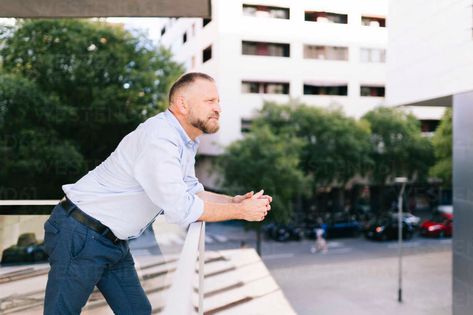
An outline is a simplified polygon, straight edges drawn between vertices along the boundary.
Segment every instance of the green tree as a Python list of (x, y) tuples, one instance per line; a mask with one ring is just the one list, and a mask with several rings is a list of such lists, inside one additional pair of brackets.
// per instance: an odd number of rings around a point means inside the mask
[[(260, 128), (255, 128), (243, 139), (235, 142), (226, 148), (224, 153), (219, 160), (219, 164), (224, 180), (223, 185), (229, 193), (240, 194), (250, 190), (258, 191), (263, 188), (265, 192), (273, 197), (272, 208), (267, 217), (270, 221), (285, 223), (289, 221), (293, 208), (292, 201), (304, 188), (306, 180), (302, 172), (299, 168), (299, 152), (302, 146), (302, 140), (285, 135), (276, 135), (265, 125)], [(245, 227), (256, 230), (258, 239), (257, 249), (260, 254), (260, 222), (249, 222)]]
[(232, 194), (241, 194), (250, 188), (256, 192), (264, 187), (265, 192), (273, 196), (272, 209), (269, 213), (269, 218), (278, 222), (285, 223), (290, 219), (292, 208), (292, 201), (299, 191), (302, 191), (306, 180), (299, 167), (299, 152), (303, 144), (301, 140), (285, 135), (276, 135), (266, 126), (261, 128), (256, 128), (243, 139), (235, 142), (226, 148), (224, 154), (219, 158), (219, 163), (224, 179), (223, 186)]
[(452, 109), (448, 107), (432, 139), (436, 160), (435, 164), (430, 170), (430, 175), (437, 178), (441, 179), (444, 187), (449, 188), (452, 186)]
[(362, 118), (370, 124), (371, 130), (371, 157), (375, 163), (370, 171), (371, 191), (371, 207), (374, 211), (382, 212), (390, 208), (396, 197), (397, 191), (390, 186), (385, 186), (393, 183), (395, 177), (407, 177), (411, 183), (418, 182), (422, 183), (426, 181), (428, 176), (428, 171), (434, 161), (434, 156), (432, 144), (430, 140), (422, 136), (419, 121), (411, 114), (397, 108), (379, 107), (365, 114)]
[(373, 183), (383, 185), (392, 180), (398, 176), (403, 176), (407, 177), (411, 180), (416, 180), (420, 182), (427, 180), (428, 171), (433, 162), (433, 148), (429, 139), (422, 136), (419, 121), (411, 114), (396, 108), (383, 107), (379, 107), (365, 114), (362, 118), (369, 123), (371, 130), (371, 156), (375, 164), (371, 172)]
[(259, 118), (255, 121), (255, 125), (268, 125), (278, 135), (288, 134), (302, 140), (304, 144), (300, 152), (301, 170), (311, 178), (313, 193), (318, 186), (343, 185), (355, 175), (365, 173), (372, 163), (368, 155), (370, 146), (369, 138), (370, 132), (368, 124), (346, 117), (340, 110), (330, 110), (298, 104), (279, 105), (272, 103), (266, 103), (260, 113)]
[[(55, 116), (49, 115), (49, 111), (60, 112), (68, 109), (60, 105), (54, 97), (49, 97), (40, 90), (37, 85), (30, 81), (17, 75), (5, 74), (0, 74), (0, 132), (2, 136), (0, 144), (0, 157), (2, 166), (0, 170), (0, 198), (5, 199), (16, 199), (41, 198), (40, 196), (54, 196), (58, 188), (68, 180), (68, 173), (84, 172), (85, 168), (84, 157), (68, 139), (60, 140), (58, 129), (62, 121)], [(38, 112), (38, 108), (45, 109)]]
[(142, 37), (132, 35), (120, 26), (86, 20), (58, 19), (54, 20), (23, 20), (14, 28), (0, 29), (0, 50), (1, 70), (5, 75), (1, 77), (5, 86), (1, 87), (0, 104), (0, 131), (4, 138), (15, 138), (16, 148), (12, 149), (8, 141), (2, 141), (4, 154), (2, 163), (9, 167), (2, 167), (2, 184), (15, 185), (17, 179), (24, 175), (19, 173), (18, 165), (29, 165), (32, 160), (42, 161), (43, 165), (62, 159), (69, 161), (75, 167), (66, 167), (60, 171), (56, 169), (68, 164), (55, 163), (54, 167), (40, 167), (49, 171), (47, 178), (37, 167), (30, 168), (31, 183), (42, 183), (36, 186), (39, 198), (57, 197), (60, 191), (57, 181), (63, 183), (73, 181), (83, 175), (83, 170), (92, 168), (108, 156), (122, 138), (146, 118), (164, 109), (168, 90), (172, 81), (183, 72), (182, 66), (172, 61), (170, 51), (154, 47)]

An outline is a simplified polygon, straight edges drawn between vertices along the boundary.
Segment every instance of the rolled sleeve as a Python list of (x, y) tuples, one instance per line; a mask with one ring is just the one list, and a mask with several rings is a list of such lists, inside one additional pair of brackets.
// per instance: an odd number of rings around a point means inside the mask
[(190, 189), (185, 181), (180, 159), (180, 150), (178, 144), (170, 139), (162, 138), (155, 138), (147, 143), (140, 153), (135, 163), (133, 171), (136, 179), (152, 202), (158, 207), (163, 210), (166, 220), (171, 223), (186, 227), (191, 223), (197, 221), (202, 214), (204, 209), (204, 202), (194, 194), (204, 187), (199, 183)]

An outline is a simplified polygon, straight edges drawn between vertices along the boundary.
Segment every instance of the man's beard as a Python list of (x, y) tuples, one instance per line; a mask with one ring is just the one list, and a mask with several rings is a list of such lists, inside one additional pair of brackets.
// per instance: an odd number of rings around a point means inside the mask
[(212, 116), (216, 118), (216, 124), (211, 124), (210, 119), (210, 117), (205, 121), (201, 119), (192, 117), (189, 118), (189, 123), (194, 127), (200, 130), (204, 133), (207, 134), (211, 134), (215, 133), (219, 130), (218, 117), (214, 116)]

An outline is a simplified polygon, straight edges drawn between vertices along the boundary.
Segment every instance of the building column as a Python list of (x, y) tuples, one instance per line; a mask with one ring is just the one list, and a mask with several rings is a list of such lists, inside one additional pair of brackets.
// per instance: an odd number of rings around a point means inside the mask
[(459, 94), (453, 96), (453, 194), (454, 216), (453, 243), (453, 315), (471, 315), (473, 307), (473, 91)]

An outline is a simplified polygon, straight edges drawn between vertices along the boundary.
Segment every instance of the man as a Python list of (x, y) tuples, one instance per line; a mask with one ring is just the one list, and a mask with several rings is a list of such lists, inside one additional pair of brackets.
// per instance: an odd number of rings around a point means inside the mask
[(208, 75), (201, 73), (188, 73), (179, 78), (172, 86), (169, 95), (170, 109), (147, 120), (122, 140), (116, 149), (105, 161), (74, 184), (62, 186), (67, 197), (58, 204), (45, 224), (45, 249), (49, 256), (51, 268), (48, 277), (45, 300), (44, 314), (79, 314), (96, 285), (116, 314), (151, 314), (151, 306), (139, 282), (127, 241), (140, 235), (159, 214), (163, 213), (168, 222), (186, 226), (195, 221), (220, 221), (234, 219), (253, 221), (262, 221), (270, 209), (271, 196), (249, 193), (242, 196), (231, 197), (204, 191), (203, 187), (195, 176), (194, 166), (199, 136), (205, 133), (215, 133), (219, 128), (219, 118), (221, 111), (217, 89), (214, 80)]

